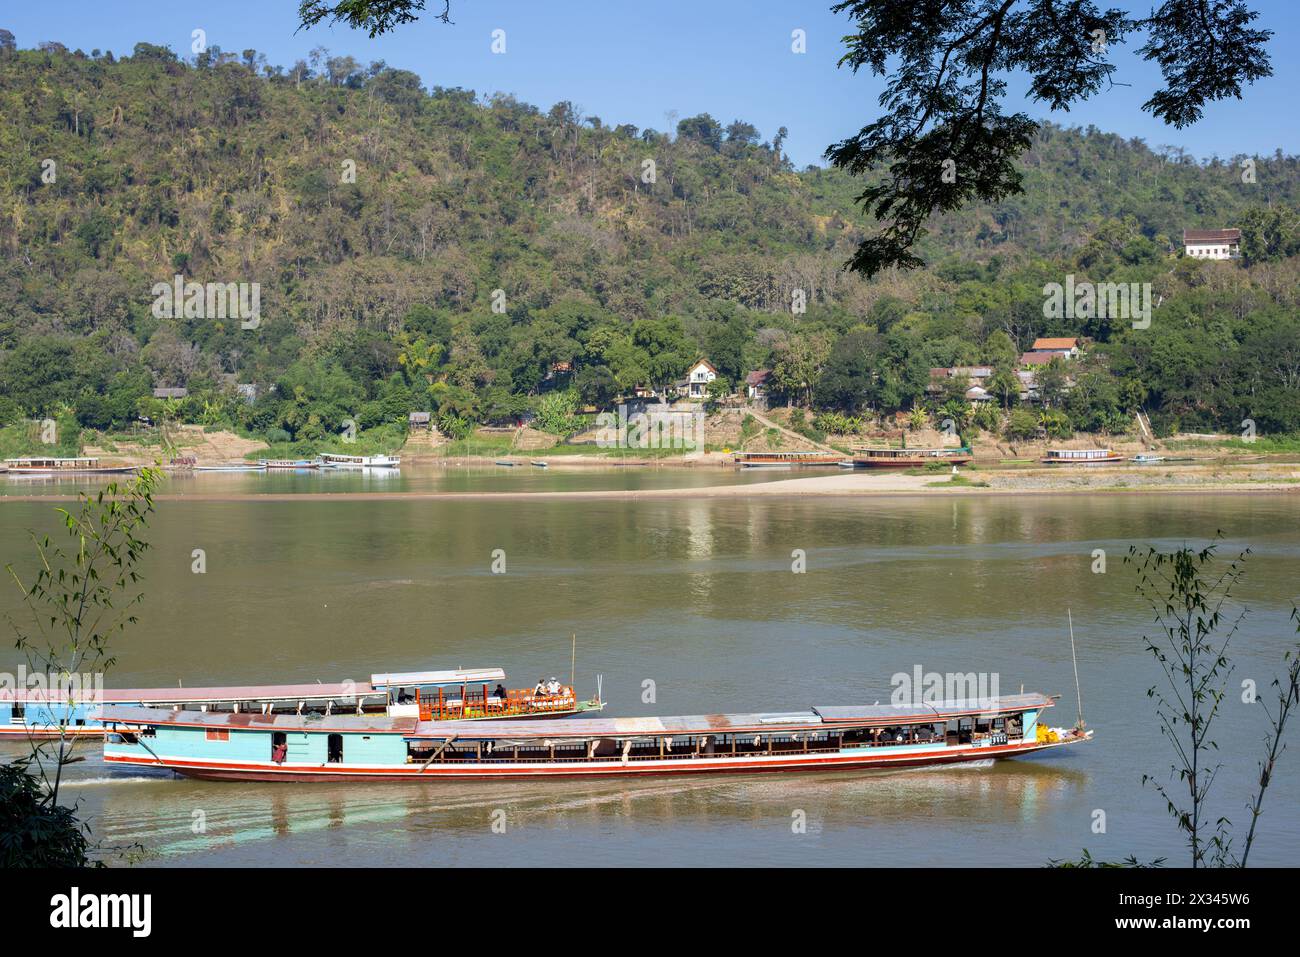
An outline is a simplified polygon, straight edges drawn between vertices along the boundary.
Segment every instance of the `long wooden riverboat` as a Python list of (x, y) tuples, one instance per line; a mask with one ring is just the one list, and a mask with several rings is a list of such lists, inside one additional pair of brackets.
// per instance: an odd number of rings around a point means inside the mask
[(400, 458), (395, 456), (381, 455), (366, 456), (323, 453), (316, 460), (320, 468), (347, 469), (362, 469), (395, 468), (400, 465)]
[(836, 467), (845, 459), (844, 455), (838, 453), (809, 450), (807, 451), (783, 451), (739, 452), (734, 453), (734, 462), (739, 466), (745, 468), (831, 467)]
[(266, 472), (267, 466), (262, 463), (253, 463), (238, 462), (209, 465), (193, 465), (193, 471), (198, 472), (225, 473), (237, 473)]
[(96, 716), (103, 707), (163, 709), (162, 715), (219, 714), (277, 716), (303, 716), (314, 711), (326, 717), (337, 714), (418, 720), (484, 720), (547, 718), (601, 711), (604, 705), (599, 696), (586, 700), (578, 699), (573, 688), (554, 679), (530, 689), (504, 689), (505, 672), (500, 667), (371, 675), (370, 682), (359, 682), (211, 687), (64, 691), (0, 689), (0, 739), (102, 736), (105, 728)]
[(132, 473), (138, 470), (138, 466), (102, 466), (99, 459), (92, 457), (70, 458), (25, 458), (5, 459), (5, 472), (15, 475), (60, 475)]
[(818, 706), (806, 711), (669, 717), (480, 722), (340, 715), (309, 719), (293, 715), (174, 713), (115, 707), (103, 709), (102, 720), (112, 729), (104, 744), (104, 761), (116, 766), (165, 768), (189, 777), (217, 780), (288, 781), (483, 779), (905, 768), (1024, 756), (1090, 740), (1092, 731), (1047, 727), (1040, 718), (1054, 700), (1039, 694), (1020, 694), (989, 700), (913, 705)]
[(1125, 460), (1123, 456), (1109, 448), (1093, 448), (1089, 449), (1049, 449), (1042, 460), (1042, 464), (1053, 464), (1095, 466), (1121, 463)]
[(318, 461), (305, 459), (297, 460), (269, 459), (271, 460), (259, 460), (258, 464), (268, 470), (316, 470), (321, 467)]
[(859, 447), (854, 449), (853, 462), (856, 468), (906, 468), (923, 467), (937, 461), (945, 465), (966, 465), (974, 459), (970, 449), (965, 447), (917, 448), (887, 448)]

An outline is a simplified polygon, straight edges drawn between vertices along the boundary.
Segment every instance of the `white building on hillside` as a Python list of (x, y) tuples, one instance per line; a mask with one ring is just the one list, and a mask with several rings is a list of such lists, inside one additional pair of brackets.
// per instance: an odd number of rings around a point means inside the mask
[(1225, 229), (1197, 230), (1184, 230), (1184, 251), (1187, 256), (1200, 259), (1226, 260), (1240, 258), (1240, 229)]
[(706, 396), (709, 383), (716, 379), (718, 374), (716, 369), (707, 359), (701, 359), (689, 369), (685, 382), (685, 394), (694, 399), (701, 399)]

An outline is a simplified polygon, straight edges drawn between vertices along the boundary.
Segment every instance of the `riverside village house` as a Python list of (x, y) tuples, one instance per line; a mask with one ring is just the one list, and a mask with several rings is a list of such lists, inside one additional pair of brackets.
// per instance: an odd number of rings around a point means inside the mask
[(715, 367), (706, 359), (700, 359), (689, 369), (686, 379), (676, 384), (680, 393), (691, 399), (702, 399), (706, 397), (709, 383), (717, 378), (718, 373)]

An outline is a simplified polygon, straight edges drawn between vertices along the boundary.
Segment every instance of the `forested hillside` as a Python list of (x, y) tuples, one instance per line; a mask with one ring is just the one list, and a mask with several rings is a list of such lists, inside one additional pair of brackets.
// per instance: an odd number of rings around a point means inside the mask
[[(841, 269), (867, 227), (852, 200), (863, 185), (838, 171), (792, 169), (780, 150), (781, 132), (703, 115), (682, 120), (672, 135), (578, 114), (569, 102), (545, 108), (456, 88), (424, 89), (413, 73), (321, 52), (291, 68), (268, 67), (254, 50), (237, 57), (212, 49), (190, 64), (143, 42), (129, 55), (0, 48), (0, 419), (61, 413), (95, 429), (120, 428), (141, 413), (160, 413), (152, 388), (186, 386), (191, 394), (171, 414), (274, 436), (313, 439), (352, 417), (365, 429), (429, 408), (450, 431), (512, 418), (558, 387), (597, 405), (637, 387), (669, 384), (702, 354), (734, 385), (751, 369), (772, 368), (777, 385), (820, 408), (872, 414), (910, 408), (924, 393), (930, 367), (982, 363), (1012, 366), (1037, 335), (1084, 335), (1096, 341), (1061, 409), (1075, 429), (1118, 429), (1142, 406), (1160, 429), (1236, 428), (1248, 416), (1263, 433), (1300, 431), (1300, 258), (1296, 258), (1300, 169), (1294, 156), (1197, 163), (1177, 151), (1094, 131), (1047, 126), (1024, 162), (1026, 194), (939, 220), (920, 248), (929, 268), (863, 281)], [(1043, 286), (1069, 275), (1095, 282), (1151, 282), (1157, 307), (1148, 330), (1121, 321), (1043, 318)], [(260, 283), (261, 322), (155, 317), (153, 287), (179, 274), (195, 282)], [(1215, 264), (1181, 257), (1182, 228), (1242, 227), (1244, 260)], [(233, 382), (257, 384), (259, 400), (243, 402)]]

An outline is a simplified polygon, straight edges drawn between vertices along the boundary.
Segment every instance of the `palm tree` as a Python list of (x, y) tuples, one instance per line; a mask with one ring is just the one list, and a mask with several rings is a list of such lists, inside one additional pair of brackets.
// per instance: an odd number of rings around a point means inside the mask
[(962, 400), (953, 398), (947, 401), (940, 409), (940, 413), (943, 417), (951, 419), (958, 428), (968, 423), (972, 414), (972, 408), (970, 404)]
[(1068, 420), (1061, 411), (1054, 409), (1045, 409), (1040, 412), (1038, 419), (1040, 427), (1050, 436), (1064, 439)]

